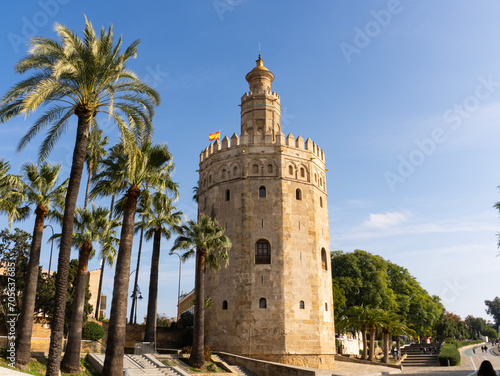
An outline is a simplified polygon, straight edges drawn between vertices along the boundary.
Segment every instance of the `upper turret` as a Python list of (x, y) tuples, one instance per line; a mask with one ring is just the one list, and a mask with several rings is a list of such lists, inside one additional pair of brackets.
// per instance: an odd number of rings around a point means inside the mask
[(249, 84), (250, 91), (244, 94), (241, 100), (241, 137), (248, 136), (249, 142), (257, 144), (264, 142), (266, 136), (270, 137), (272, 142), (276, 142), (276, 137), (281, 133), (280, 122), (281, 113), (280, 98), (276, 93), (271, 91), (271, 86), (274, 79), (274, 74), (265, 67), (260, 55), (256, 62), (256, 66), (246, 75), (246, 79)]
[(246, 75), (246, 79), (249, 84), (250, 91), (266, 91), (271, 89), (271, 85), (274, 78), (274, 74), (268, 70), (265, 66), (260, 54), (259, 53), (259, 57), (256, 61), (257, 65)]

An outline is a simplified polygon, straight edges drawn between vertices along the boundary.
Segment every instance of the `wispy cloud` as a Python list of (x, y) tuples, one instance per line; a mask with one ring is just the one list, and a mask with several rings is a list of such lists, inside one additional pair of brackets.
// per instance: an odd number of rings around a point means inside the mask
[(382, 213), (374, 214), (370, 213), (368, 218), (363, 224), (364, 227), (369, 228), (374, 228), (383, 229), (398, 226), (407, 221), (407, 220), (411, 215), (411, 213), (395, 212), (388, 212), (381, 214)]

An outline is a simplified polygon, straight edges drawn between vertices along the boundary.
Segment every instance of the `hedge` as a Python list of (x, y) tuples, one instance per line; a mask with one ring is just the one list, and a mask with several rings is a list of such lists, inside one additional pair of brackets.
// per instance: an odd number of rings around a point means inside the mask
[(444, 343), (442, 346), (438, 356), (438, 359), (441, 366), (446, 366), (450, 365), (453, 366), (460, 365), (460, 361), (461, 359), (460, 354), (455, 344)]

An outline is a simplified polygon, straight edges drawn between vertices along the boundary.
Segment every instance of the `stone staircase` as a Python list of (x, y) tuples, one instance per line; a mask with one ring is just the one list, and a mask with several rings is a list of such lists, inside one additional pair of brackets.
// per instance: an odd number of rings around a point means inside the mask
[(238, 376), (258, 376), (253, 373), (245, 368), (245, 367), (237, 365), (231, 365), (227, 363), (217, 355), (213, 354), (212, 355), (212, 360), (218, 362), (223, 362), (235, 372), (236, 372)]
[[(405, 367), (415, 367), (438, 366), (438, 357), (437, 353), (439, 352), (440, 345), (435, 343), (430, 344), (413, 344), (407, 347), (400, 349), (402, 354), (407, 354), (407, 356), (401, 364)], [(421, 347), (426, 349), (426, 354), (421, 353), (420, 349)], [(430, 354), (430, 349), (432, 349), (432, 354)], [(433, 350), (437, 348), (437, 352)]]
[[(188, 374), (175, 367), (168, 367), (149, 354), (144, 355), (125, 355), (124, 360), (124, 376), (184, 376)], [(97, 372), (101, 373), (104, 362), (104, 354), (89, 354), (92, 359), (91, 363)]]

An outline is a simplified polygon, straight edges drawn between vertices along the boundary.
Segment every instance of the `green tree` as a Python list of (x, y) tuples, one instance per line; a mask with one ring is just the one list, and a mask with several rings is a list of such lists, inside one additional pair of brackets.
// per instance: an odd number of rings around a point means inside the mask
[(99, 183), (94, 188), (96, 195), (104, 195), (109, 191), (109, 186), (116, 186), (116, 179), (126, 183), (119, 188), (119, 192), (126, 191), (125, 195), (122, 200), (123, 216), (119, 248), (117, 257), (107, 342), (106, 353), (102, 375), (107, 376), (121, 375), (123, 364), (128, 292), (130, 267), (134, 230), (134, 226), (137, 203), (143, 189), (151, 188), (162, 192), (166, 190), (177, 190), (176, 184), (172, 182), (171, 177), (174, 168), (172, 157), (167, 148), (166, 144), (153, 145), (150, 141), (144, 140), (140, 148), (136, 147), (131, 151), (127, 151), (114, 160), (110, 160), (103, 164), (103, 171), (99, 174)]
[(107, 230), (113, 231), (113, 228), (109, 226), (108, 221), (109, 209), (92, 205), (92, 209), (77, 208), (74, 224), (74, 230), (73, 243), (75, 247), (79, 249), (78, 269), (75, 284), (75, 291), (69, 328), (68, 340), (65, 353), (61, 363), (61, 370), (66, 373), (80, 373), (80, 351), (82, 335), (83, 318), (83, 314), (85, 303), (85, 292), (88, 280), (87, 275), (89, 259), (93, 257), (95, 252), (93, 243), (100, 241), (103, 236), (110, 235), (102, 233)]
[(487, 306), (486, 313), (494, 318), (496, 326), (499, 327), (500, 323), (500, 297), (496, 297), (492, 300), (485, 300), (485, 305)]
[(221, 260), (228, 266), (228, 251), (231, 247), (231, 243), (228, 237), (224, 235), (224, 228), (218, 225), (216, 221), (202, 214), (197, 221), (190, 220), (180, 228), (180, 235), (175, 241), (172, 251), (179, 249), (185, 250), (183, 257), (184, 260), (192, 256), (196, 256), (195, 293), (195, 310), (194, 321), (193, 348), (190, 357), (190, 363), (193, 367), (200, 368), (205, 363), (204, 354), (204, 303), (203, 305), (205, 292), (204, 284), (205, 266), (207, 265), (215, 270), (219, 269)]
[[(332, 283), (333, 301), (335, 309), (334, 312), (334, 322), (336, 323), (340, 321), (342, 316), (346, 315), (346, 305), (347, 301), (344, 290), (340, 288), (339, 283), (336, 279), (332, 279)], [(337, 324), (336, 327), (337, 330)]]
[[(145, 229), (145, 238), (149, 240), (153, 239), (153, 247), (151, 263), (147, 316), (144, 340), (146, 342), (154, 342), (156, 346), (156, 327), (157, 307), (158, 285), (159, 261), (160, 256), (161, 238), (170, 239), (172, 234), (171, 230), (177, 231), (177, 229), (181, 223), (183, 214), (174, 207), (170, 198), (165, 194), (161, 192), (157, 192), (151, 196), (146, 194), (140, 205), (139, 212), (142, 219), (136, 226), (136, 228)], [(178, 195), (176, 190), (173, 194)]]
[[(0, 231), (0, 262), (8, 268), (13, 268), (16, 286), (15, 291), (23, 291), (26, 278), (29, 254), (32, 242), (32, 235), (25, 231), (15, 227), (14, 232), (4, 229)], [(21, 310), (22, 298), (22, 294), (15, 294), (14, 300), (9, 302), (8, 275), (2, 273), (0, 276), (0, 292), (1, 314), (2, 319), (6, 321), (8, 313), (19, 313)]]
[[(65, 130), (72, 115), (76, 115), (78, 119), (73, 159), (65, 205), (56, 285), (55, 306), (52, 324), (51, 340), (47, 368), (47, 376), (58, 376), (60, 365), (64, 324), (64, 311), (67, 295), (67, 287), (72, 239), (74, 214), (85, 160), (88, 136), (91, 123), (98, 113), (105, 113), (116, 122), (127, 145), (133, 144), (134, 138), (151, 133), (153, 109), (159, 102), (159, 96), (157, 92), (142, 81), (125, 66), (129, 59), (136, 56), (138, 41), (133, 42), (124, 52), (121, 51), (122, 37), (115, 45), (112, 26), (107, 31), (103, 28), (98, 36), (89, 21), (85, 19), (84, 39), (78, 37), (73, 31), (62, 25), (56, 23), (54, 27), (60, 40), (41, 37), (31, 37), (28, 56), (20, 60), (16, 65), (15, 70), (21, 74), (34, 70), (32, 75), (18, 83), (6, 93), (0, 101), (0, 122), (4, 122), (16, 115), (27, 116), (43, 106), (47, 110), (35, 122), (19, 143), (18, 150), (23, 149), (39, 131), (50, 125), (48, 133), (40, 148), (39, 157), (44, 160)], [(114, 371), (121, 374), (121, 368)]]
[(45, 162), (38, 166), (28, 162), (22, 166), (24, 200), (28, 206), (34, 206), (35, 220), (26, 278), (25, 279), (23, 294), (23, 301), (18, 322), (16, 344), (16, 365), (21, 366), (26, 365), (31, 359), (30, 352), (32, 331), (39, 271), (39, 263), (45, 218), (53, 216), (53, 209), (62, 206), (66, 192), (68, 180), (66, 180), (61, 184), (57, 185), (61, 165), (52, 165)]
[(381, 257), (362, 250), (355, 250), (354, 252), (346, 253), (342, 251), (334, 251), (331, 256), (332, 268), (332, 277), (338, 282), (339, 288), (344, 291), (346, 299), (346, 305), (347, 309), (351, 306), (367, 306), (389, 310), (395, 309), (396, 305), (394, 293), (389, 287), (389, 283), (387, 273), (387, 262)]

